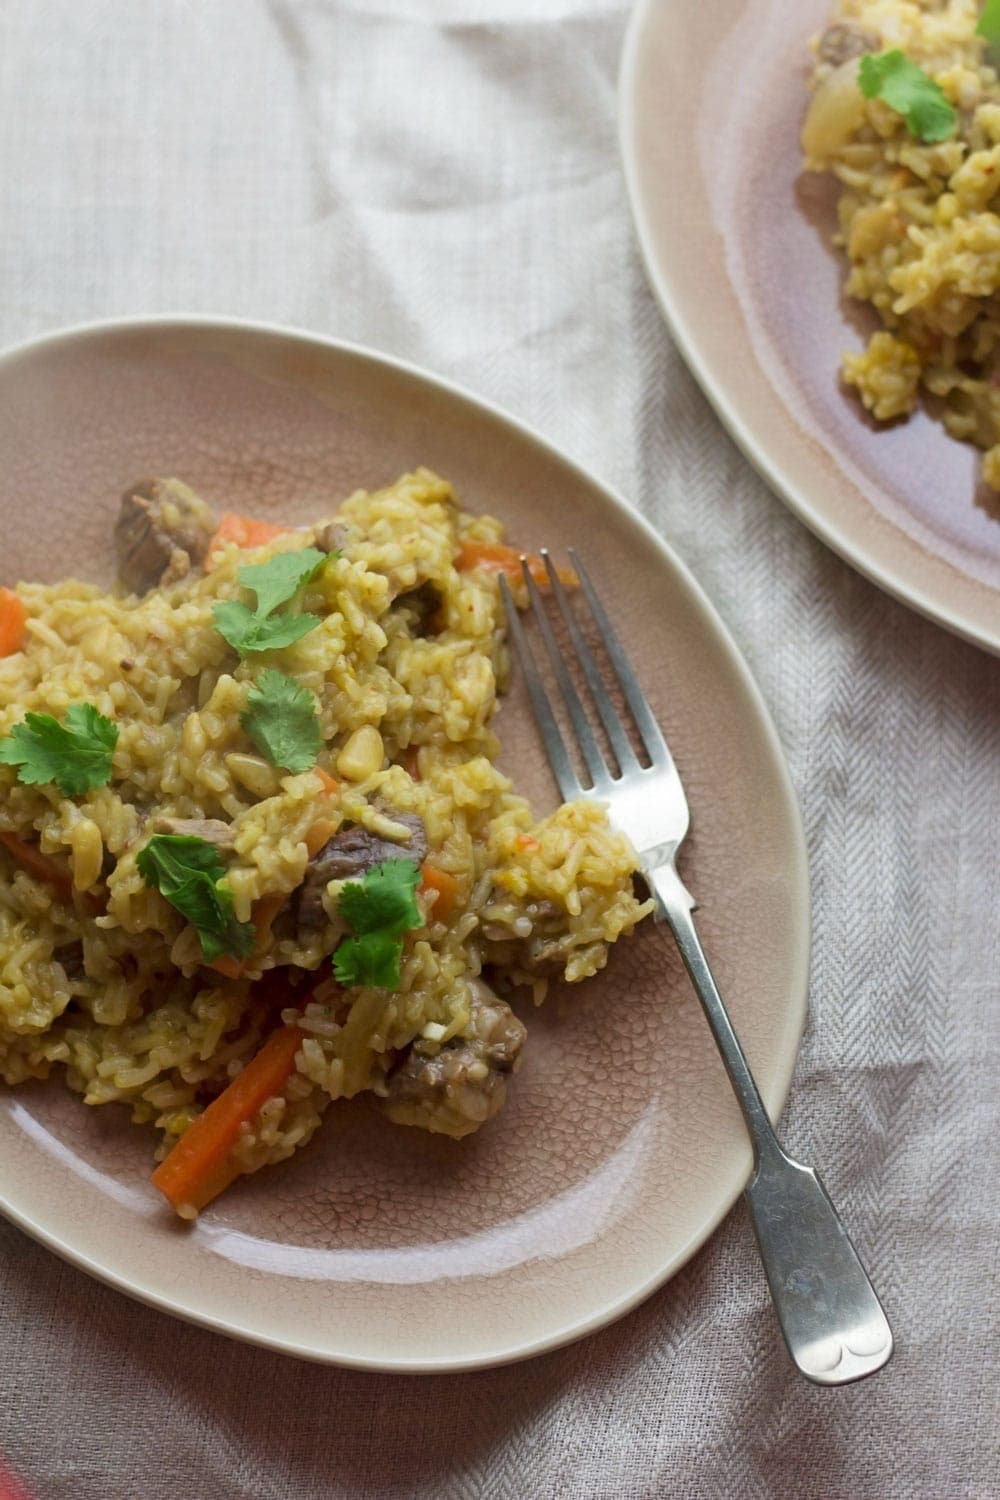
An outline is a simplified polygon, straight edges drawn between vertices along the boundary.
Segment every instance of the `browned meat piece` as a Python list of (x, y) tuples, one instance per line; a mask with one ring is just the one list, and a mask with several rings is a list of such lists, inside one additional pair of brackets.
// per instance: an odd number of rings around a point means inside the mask
[(483, 936), (492, 942), (519, 941), (538, 933), (561, 933), (565, 931), (566, 921), (566, 911), (548, 898), (527, 902), (523, 907), (515, 908), (512, 914), (500, 916), (493, 912), (482, 928)]
[(297, 918), (299, 928), (313, 932), (324, 925), (326, 918), (321, 897), (331, 880), (358, 880), (371, 868), (389, 859), (407, 858), (419, 865), (428, 855), (428, 843), (425, 828), (419, 816), (390, 810), (388, 814), (392, 819), (411, 830), (411, 839), (405, 844), (382, 838), (357, 825), (350, 825), (339, 830), (311, 860), (299, 891)]
[(412, 634), (424, 638), (439, 632), (441, 627), (440, 616), (442, 602), (440, 593), (431, 582), (426, 581), (418, 587), (397, 596), (394, 601), (394, 608), (405, 608), (411, 617), (410, 629)]
[(152, 832), (172, 835), (197, 837), (221, 849), (231, 849), (233, 845), (233, 834), (231, 825), (219, 819), (187, 818), (179, 818), (163, 815), (152, 820), (149, 826)]
[(142, 480), (123, 495), (115, 532), (119, 579), (130, 592), (144, 594), (157, 585), (174, 583), (202, 562), (215, 527), (215, 519), (209, 507), (187, 486), (175, 479)]
[(529, 973), (542, 977), (556, 977), (564, 972), (567, 960), (572, 951), (572, 936), (564, 933), (563, 938), (533, 938), (523, 945), (521, 955), (521, 965)]
[(389, 1076), (385, 1110), (393, 1120), (457, 1138), (470, 1133), (498, 1113), (504, 1103), (508, 1076), (516, 1069), (527, 1031), (508, 1006), (481, 979), (470, 982), (472, 1014), (466, 1033), (444, 1046), (435, 1056), (425, 1055), (411, 1047), (402, 1066)]
[(71, 940), (55, 949), (54, 956), (65, 972), (67, 979), (71, 982), (86, 978), (85, 960), (83, 943), (79, 940)]
[(493, 912), (483, 924), (482, 933), (487, 945), (483, 957), (489, 964), (507, 968), (519, 968), (539, 977), (554, 977), (563, 973), (567, 959), (573, 948), (572, 934), (567, 931), (567, 913), (551, 900), (543, 899), (515, 909), (516, 915), (500, 917)]
[(348, 540), (348, 530), (342, 523), (335, 521), (330, 521), (317, 526), (314, 530), (314, 543), (318, 549), (328, 552), (342, 552)]
[(864, 28), (848, 22), (834, 23), (823, 33), (818, 46), (818, 59), (836, 67), (851, 59), (879, 50), (880, 37)]

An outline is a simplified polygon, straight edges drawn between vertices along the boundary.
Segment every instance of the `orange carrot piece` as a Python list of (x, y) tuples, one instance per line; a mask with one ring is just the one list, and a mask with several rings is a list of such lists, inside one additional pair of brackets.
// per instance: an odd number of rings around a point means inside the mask
[(216, 1166), (209, 1170), (199, 1184), (195, 1197), (188, 1201), (190, 1207), (198, 1212), (226, 1190), (241, 1174), (241, 1169), (233, 1159), (231, 1154), (227, 1154)]
[[(314, 857), (340, 826), (339, 820), (333, 819), (321, 814), (313, 824), (305, 839), (307, 850), (310, 858)], [(322, 782), (325, 796), (334, 796), (339, 790), (339, 782), (322, 768), (315, 766), (313, 770)]]
[(253, 951), (249, 959), (241, 960), (231, 955), (223, 954), (207, 966), (233, 980), (240, 979), (252, 964), (252, 959), (259, 957), (269, 935), (273, 921), (288, 899), (286, 893), (271, 893), (260, 898), (254, 903), (252, 916), (256, 932), (256, 938)]
[[(479, 568), (492, 574), (503, 573), (512, 583), (522, 578), (521, 557), (525, 556), (531, 576), (541, 588), (548, 585), (548, 573), (543, 559), (537, 554), (524, 554), (518, 549), (497, 543), (487, 543), (468, 540), (461, 543), (455, 565), (460, 572)], [(574, 571), (565, 566), (557, 566), (556, 573), (565, 587), (577, 588), (579, 581)]]
[(0, 840), (17, 864), (28, 873), (52, 885), (66, 899), (70, 899), (72, 890), (72, 879), (70, 873), (42, 852), (37, 845), (25, 841), (12, 833), (4, 832), (0, 834)]
[(11, 655), (22, 649), (26, 632), (27, 610), (23, 600), (11, 589), (0, 586), (0, 657)]
[(533, 850), (537, 850), (540, 846), (539, 841), (531, 835), (526, 833), (522, 833), (515, 836), (514, 843), (517, 848), (524, 851)]
[(337, 831), (340, 826), (339, 821), (321, 817), (314, 822), (305, 838), (306, 846), (310, 859), (314, 857)]
[(246, 962), (230, 954), (222, 954), (211, 962), (208, 967), (228, 978), (235, 981), (243, 976)]
[(434, 916), (447, 917), (453, 909), (457, 900), (458, 882), (454, 875), (426, 861), (421, 866), (422, 877), (419, 889), (423, 892), (437, 892), (437, 898), (432, 908)]
[(205, 565), (207, 571), (214, 565), (214, 555), (225, 543), (234, 543), (242, 549), (261, 547), (280, 535), (288, 533), (291, 528), (281, 524), (250, 518), (237, 513), (225, 512), (220, 517), (219, 524), (209, 543)]
[(238, 1175), (227, 1161), (244, 1122), (250, 1121), (270, 1098), (279, 1095), (295, 1069), (295, 1056), (305, 1036), (297, 1026), (283, 1026), (275, 1031), (225, 1090), (213, 1100), (195, 1120), (152, 1174), (151, 1181), (177, 1211), (202, 1208)]
[(285, 904), (288, 898), (287, 893), (272, 893), (262, 897), (254, 904), (253, 913), (253, 918), (257, 934), (257, 946), (259, 947), (269, 935), (274, 920)]

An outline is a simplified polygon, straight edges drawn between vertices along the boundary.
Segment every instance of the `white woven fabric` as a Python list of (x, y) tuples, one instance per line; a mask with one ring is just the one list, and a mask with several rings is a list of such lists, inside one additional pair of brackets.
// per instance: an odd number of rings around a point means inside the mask
[(791, 1147), (821, 1168), (882, 1290), (899, 1341), (895, 1363), (876, 1380), (836, 1393), (807, 1387), (786, 1362), (742, 1208), (683, 1273), (631, 1317), (583, 1343), (521, 1367), (456, 1378), (392, 1379), (317, 1368), (231, 1343), (142, 1308), (85, 1278), (6, 1225), (0, 1225), (0, 1447), (41, 1500), (368, 1497), (616, 1497), (814, 1497), (818, 1500), (946, 1500), (1000, 1495), (996, 1384), (998, 895), (1000, 887), (1000, 666), (884, 597), (817, 543), (770, 494), (726, 438), (671, 345), (646, 286), (631, 236), (616, 147), (616, 67), (628, 6), (614, 0), (7, 0), (0, 7), (0, 343), (92, 317), (184, 309), (278, 320), (371, 344), (456, 378), (523, 416), (632, 498), (692, 567), (741, 643), (775, 715), (806, 817), (816, 910), (812, 1012), (784, 1130)]

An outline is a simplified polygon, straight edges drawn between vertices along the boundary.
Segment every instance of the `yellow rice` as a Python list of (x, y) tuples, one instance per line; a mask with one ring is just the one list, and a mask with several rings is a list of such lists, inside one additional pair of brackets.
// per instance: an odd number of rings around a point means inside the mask
[[(0, 843), (0, 1075), (9, 1086), (56, 1073), (89, 1104), (124, 1103), (135, 1122), (158, 1130), (161, 1157), (255, 1053), (282, 1013), (259, 1001), (253, 982), (280, 965), (328, 975), (336, 933), (336, 891), (324, 895), (328, 924), (310, 935), (278, 922), (240, 979), (229, 979), (204, 966), (196, 931), (141, 877), (135, 862), (152, 814), (231, 822), (234, 844), (227, 875), (239, 920), (247, 921), (261, 897), (293, 894), (307, 871), (307, 839), (324, 788), (316, 771), (287, 775), (256, 755), (239, 725), (252, 675), (215, 628), (212, 603), (240, 594), (236, 569), (304, 543), (291, 533), (252, 553), (229, 546), (215, 567), (139, 597), (110, 594), (84, 582), (18, 585), (30, 615), (26, 648), (0, 661), (0, 735), (7, 735), (28, 710), (60, 716), (73, 702), (90, 701), (120, 728), (111, 782), (81, 797), (65, 798), (54, 785), (21, 785), (13, 767), (0, 765), (0, 830), (36, 845), (73, 879), (71, 899), (23, 869)], [(461, 540), (499, 541), (499, 522), (462, 513), (448, 482), (420, 469), (379, 493), (356, 492), (336, 512), (346, 537), (342, 551), (306, 589), (302, 606), (322, 618), (319, 628), (265, 659), (305, 685), (318, 699), (324, 745), (319, 764), (340, 783), (332, 801), (334, 817), (392, 837), (392, 811), (420, 815), (435, 864), (457, 880), (458, 900), (445, 919), (424, 896), (425, 926), (406, 939), (400, 988), (347, 990), (348, 1003), (321, 988), (307, 1009), (286, 1012), (306, 1033), (290, 1083), (243, 1127), (234, 1158), (243, 1171), (281, 1160), (310, 1138), (329, 1102), (367, 1090), (382, 1096), (392, 1060), (417, 1039), (429, 1054), (464, 1034), (470, 1023), (471, 985), (486, 964), (509, 985), (526, 985), (541, 999), (546, 981), (523, 964), (519, 940), (545, 910), (565, 979), (580, 981), (604, 965), (609, 945), (651, 909), (633, 895), (634, 851), (595, 804), (567, 804), (539, 822), (497, 766), (493, 717), (508, 668), (496, 579), (454, 566)], [(393, 602), (424, 584), (433, 587), (440, 604), (435, 634), (418, 634), (413, 616)]]
[[(802, 133), (806, 164), (812, 170), (833, 172), (841, 184), (837, 241), (849, 258), (846, 294), (872, 304), (883, 325), (862, 351), (844, 355), (842, 377), (879, 421), (904, 417), (914, 410), (921, 390), (938, 399), (948, 432), (985, 450), (981, 472), (989, 485), (1000, 490), (1000, 222), (1000, 84), (983, 39), (975, 31), (983, 5), (975, 0), (841, 0), (831, 15), (831, 27), (818, 39), (813, 101)], [(902, 116), (879, 99), (864, 100), (858, 88), (859, 56), (839, 61), (830, 40), (853, 35), (866, 51), (900, 50), (937, 82), (958, 116), (955, 130), (946, 141), (928, 145), (910, 134)]]

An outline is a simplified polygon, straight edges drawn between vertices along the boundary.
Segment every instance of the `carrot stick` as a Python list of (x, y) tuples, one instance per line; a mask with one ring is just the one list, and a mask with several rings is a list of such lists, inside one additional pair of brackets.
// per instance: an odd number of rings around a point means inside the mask
[(230, 954), (222, 954), (211, 962), (208, 967), (233, 981), (238, 980), (244, 975), (246, 962)]
[(70, 899), (72, 890), (72, 881), (70, 873), (42, 852), (37, 845), (25, 841), (12, 833), (4, 832), (0, 834), (0, 840), (17, 864), (29, 874), (50, 884), (66, 899)]
[(305, 840), (307, 850), (310, 858), (314, 857), (337, 831), (340, 826), (340, 821), (324, 818), (319, 818), (313, 823)]
[[(469, 571), (478, 568), (492, 574), (503, 573), (512, 583), (522, 578), (521, 557), (525, 557), (531, 576), (541, 588), (548, 585), (548, 575), (544, 560), (537, 554), (524, 554), (518, 549), (497, 543), (489, 543), (467, 540), (460, 544), (456, 565), (459, 571)], [(563, 566), (557, 566), (556, 573), (565, 587), (577, 588), (579, 581), (573, 569)]]
[(213, 556), (225, 543), (234, 543), (242, 549), (261, 547), (278, 536), (287, 533), (291, 528), (276, 523), (250, 518), (237, 513), (225, 512), (220, 517), (219, 524), (209, 543), (206, 555), (205, 568), (210, 571), (214, 564)]
[(231, 1083), (192, 1123), (152, 1174), (151, 1181), (184, 1218), (201, 1209), (238, 1175), (228, 1160), (244, 1122), (250, 1121), (270, 1098), (279, 1095), (295, 1069), (295, 1056), (305, 1037), (299, 1027), (285, 1025), (275, 1031)]
[[(340, 821), (321, 814), (312, 825), (305, 840), (309, 857), (313, 858), (336, 832), (340, 825)], [(322, 768), (317, 766), (312, 769), (323, 785), (324, 795), (333, 797), (339, 790), (339, 782)]]
[(23, 600), (11, 589), (2, 586), (0, 590), (0, 657), (11, 655), (22, 649), (26, 632), (27, 610)]
[(434, 916), (447, 917), (453, 909), (457, 900), (458, 886), (457, 879), (450, 873), (425, 861), (421, 866), (422, 877), (419, 889), (423, 892), (436, 891), (437, 896), (432, 909)]
[(287, 893), (271, 893), (260, 898), (254, 905), (253, 918), (257, 934), (257, 947), (260, 947), (269, 935), (274, 920), (285, 904), (288, 898)]
[(253, 905), (252, 918), (256, 932), (254, 948), (249, 958), (242, 960), (226, 953), (211, 962), (208, 966), (228, 978), (235, 980), (241, 978), (259, 957), (266, 943), (273, 921), (287, 901), (287, 893), (273, 893), (260, 897)]

